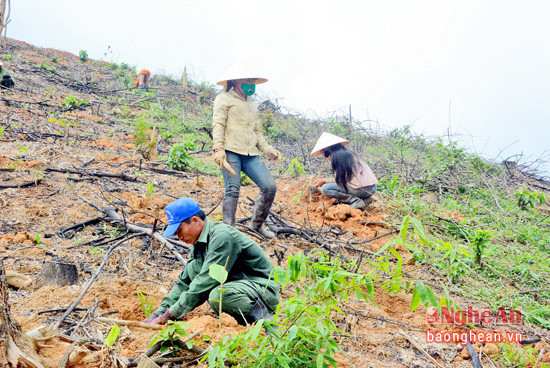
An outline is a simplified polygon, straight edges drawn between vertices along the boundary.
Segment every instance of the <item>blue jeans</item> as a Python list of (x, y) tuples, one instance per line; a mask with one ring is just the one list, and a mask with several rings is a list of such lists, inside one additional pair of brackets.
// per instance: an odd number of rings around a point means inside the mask
[(378, 186), (374, 185), (368, 187), (364, 187), (357, 189), (348, 186), (348, 191), (347, 193), (334, 182), (324, 184), (321, 188), (321, 193), (324, 195), (332, 198), (341, 199), (341, 197), (346, 197), (349, 195), (363, 199), (367, 199), (373, 195), (376, 191), (377, 187)]
[(258, 185), (262, 193), (267, 197), (274, 197), (276, 193), (277, 189), (275, 180), (266, 166), (259, 156), (253, 156), (241, 155), (230, 151), (226, 151), (226, 160), (237, 174), (237, 175), (231, 174), (225, 167), (222, 171), (225, 189), (225, 197), (227, 198), (231, 197), (238, 198), (240, 194), (240, 188), (241, 184), (240, 177), (240, 171), (244, 172), (256, 185)]

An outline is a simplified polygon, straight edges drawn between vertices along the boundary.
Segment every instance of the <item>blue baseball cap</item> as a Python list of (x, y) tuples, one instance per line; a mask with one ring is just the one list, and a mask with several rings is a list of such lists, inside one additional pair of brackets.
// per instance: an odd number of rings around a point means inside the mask
[(167, 216), (168, 221), (168, 225), (163, 234), (164, 237), (169, 237), (175, 234), (181, 223), (181, 222), (186, 220), (200, 212), (201, 210), (199, 203), (194, 200), (190, 198), (183, 197), (171, 203), (165, 207), (165, 211)]

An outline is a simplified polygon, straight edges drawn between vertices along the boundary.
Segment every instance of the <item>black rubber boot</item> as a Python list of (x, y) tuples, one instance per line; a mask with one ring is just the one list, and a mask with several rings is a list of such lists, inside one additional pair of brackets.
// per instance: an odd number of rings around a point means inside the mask
[(251, 221), (249, 227), (250, 229), (255, 231), (259, 233), (266, 238), (271, 239), (275, 237), (274, 233), (266, 229), (262, 226), (264, 223), (268, 215), (274, 200), (275, 196), (266, 196), (260, 192), (256, 200)]
[(225, 197), (223, 201), (222, 208), (222, 212), (223, 220), (222, 220), (224, 223), (234, 227), (235, 225), (236, 213), (238, 201), (238, 198), (229, 197)]
[(362, 210), (366, 208), (366, 204), (365, 203), (362, 199), (356, 196), (350, 194), (346, 194), (342, 193), (336, 198), (340, 203), (349, 204), (351, 209), (362, 209)]
[(262, 300), (258, 298), (248, 313), (245, 317), (247, 323), (251, 324), (256, 322), (261, 319), (269, 322), (273, 322), (273, 317)]
[[(248, 313), (245, 317), (247, 323), (250, 324), (254, 323), (261, 319), (267, 322), (273, 322), (273, 317), (262, 300), (259, 297)], [(278, 331), (279, 326), (276, 324), (271, 324), (271, 328)], [(267, 336), (271, 335), (270, 331), (264, 326)]]

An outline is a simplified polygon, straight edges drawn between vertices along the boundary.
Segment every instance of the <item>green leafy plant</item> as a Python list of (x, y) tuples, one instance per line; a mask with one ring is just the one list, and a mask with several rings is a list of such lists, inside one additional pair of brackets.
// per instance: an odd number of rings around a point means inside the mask
[(57, 71), (57, 68), (48, 66), (45, 62), (42, 62), (40, 68), (44, 70), (49, 72), (54, 73)]
[[(215, 345), (203, 359), (208, 361), (209, 367), (224, 367), (227, 362), (243, 367), (315, 367), (336, 366), (334, 355), (338, 352), (344, 353), (335, 339), (335, 335), (346, 334), (335, 325), (333, 314), (344, 315), (341, 303), (352, 297), (369, 301), (373, 304), (374, 284), (384, 284), (390, 279), (401, 286), (389, 287), (390, 290), (404, 290), (405, 286), (396, 274), (390, 275), (362, 275), (347, 270), (354, 265), (337, 258), (330, 258), (325, 254), (314, 251), (307, 257), (300, 253), (289, 257), (287, 261), (286, 270), (279, 267), (275, 268), (274, 279), (284, 289), (293, 290), (290, 297), (278, 306), (278, 313), (275, 317), (275, 322), (258, 321), (253, 328), (233, 338), (225, 337), (219, 344)], [(261, 333), (263, 327), (269, 330), (270, 336), (266, 339)]]
[(13, 55), (9, 54), (3, 56), (4, 60), (8, 60), (9, 61), (13, 60)]
[(180, 171), (184, 170), (188, 167), (191, 160), (190, 156), (188, 155), (188, 151), (195, 148), (195, 144), (192, 142), (184, 142), (186, 143), (175, 144), (170, 150), (168, 156), (167, 163), (172, 169)]
[(95, 253), (102, 252), (104, 253), (105, 251), (105, 249), (98, 247), (93, 247), (95, 248), (90, 247), (89, 250), (90, 254), (94, 255)]
[(478, 266), (482, 267), (481, 259), (484, 252), (490, 242), (492, 235), (490, 232), (481, 230), (476, 232), (475, 236), (471, 239), (473, 251), (475, 256), (475, 261)]
[(59, 61), (63, 60), (62, 59), (56, 56), (53, 56), (51, 60), (51, 62), (56, 63)]
[(380, 179), (378, 186), (378, 190), (385, 192), (389, 194), (395, 195), (395, 194), (399, 189), (398, 185), (399, 181), (399, 175), (396, 176), (390, 180)]
[(87, 51), (83, 50), (80, 50), (79, 55), (79, 57), (80, 61), (85, 62), (88, 60), (88, 55)]
[[(521, 346), (516, 346), (510, 343), (504, 343), (499, 345), (500, 351), (497, 360), (505, 367), (529, 367), (534, 366), (542, 368), (549, 368), (548, 364), (541, 363), (538, 358), (539, 353), (533, 348), (529, 347), (522, 348)], [(536, 363), (536, 365), (532, 365)]]
[(241, 170), (240, 175), (240, 180), (241, 186), (246, 186), (251, 184), (252, 182), (250, 178), (243, 172)]
[(105, 340), (105, 346), (109, 347), (109, 348), (113, 346), (118, 338), (120, 334), (120, 329), (118, 325), (119, 324), (115, 324), (110, 331), (108, 335)]
[(219, 303), (219, 326), (221, 329), (222, 321), (222, 299), (225, 289), (223, 289), (223, 285), (227, 279), (228, 275), (226, 268), (220, 265), (216, 264), (211, 264), (209, 269), (209, 273), (210, 277), (219, 282), (220, 286), (218, 290), (220, 294), (220, 298), (218, 301), (217, 299), (211, 300)]
[(537, 201), (539, 205), (546, 203), (546, 198), (544, 194), (538, 191), (531, 192), (524, 188), (522, 188), (516, 193), (516, 197), (518, 200), (517, 205), (520, 209), (524, 210), (528, 210), (528, 206), (534, 208)]
[(103, 228), (103, 232), (112, 238), (115, 238), (121, 235), (121, 229), (115, 226), (108, 226), (105, 224)]
[[(189, 336), (186, 330), (190, 326), (184, 322), (180, 321), (178, 322), (168, 321), (167, 326), (158, 334), (151, 340), (149, 347), (151, 347), (159, 341), (161, 341), (161, 345), (160, 349), (161, 353), (165, 353), (169, 351), (178, 351), (181, 349), (175, 344), (176, 340), (181, 340), (179, 336)], [(188, 342), (188, 346), (191, 347), (192, 345)]]
[(81, 107), (85, 107), (89, 105), (89, 103), (87, 100), (83, 99), (82, 100), (72, 95), (68, 95), (64, 100), (64, 104), (66, 108), (71, 109), (79, 108)]
[(431, 305), (440, 309), (441, 305), (437, 300), (433, 292), (429, 287), (425, 286), (422, 281), (417, 281), (412, 295), (411, 310), (412, 311), (416, 310), (420, 303), (427, 307), (431, 304)]
[(153, 196), (154, 192), (154, 184), (152, 182), (148, 182), (147, 185), (147, 197), (150, 198)]
[(153, 298), (149, 299), (149, 297), (144, 295), (142, 291), (138, 288), (137, 291), (138, 298), (140, 302), (143, 311), (146, 318), (149, 318), (153, 312), (153, 308), (155, 299)]
[(292, 175), (297, 176), (306, 174), (305, 173), (305, 166), (297, 159), (299, 158), (295, 158), (291, 160), (291, 161), (285, 172), (286, 175)]

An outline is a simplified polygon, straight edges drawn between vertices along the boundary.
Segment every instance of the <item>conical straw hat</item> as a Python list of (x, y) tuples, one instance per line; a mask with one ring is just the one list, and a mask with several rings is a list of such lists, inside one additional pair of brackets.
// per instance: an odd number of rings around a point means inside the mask
[(254, 68), (242, 59), (238, 59), (233, 65), (226, 70), (221, 79), (217, 84), (223, 86), (227, 86), (227, 81), (231, 80), (242, 79), (255, 79), (255, 84), (260, 84), (269, 81), (265, 78), (260, 77), (261, 74)]
[(322, 150), (329, 147), (340, 143), (345, 146), (345, 145), (349, 144), (349, 141), (329, 133), (323, 132), (315, 145), (311, 154), (311, 156), (317, 156), (322, 154)]

